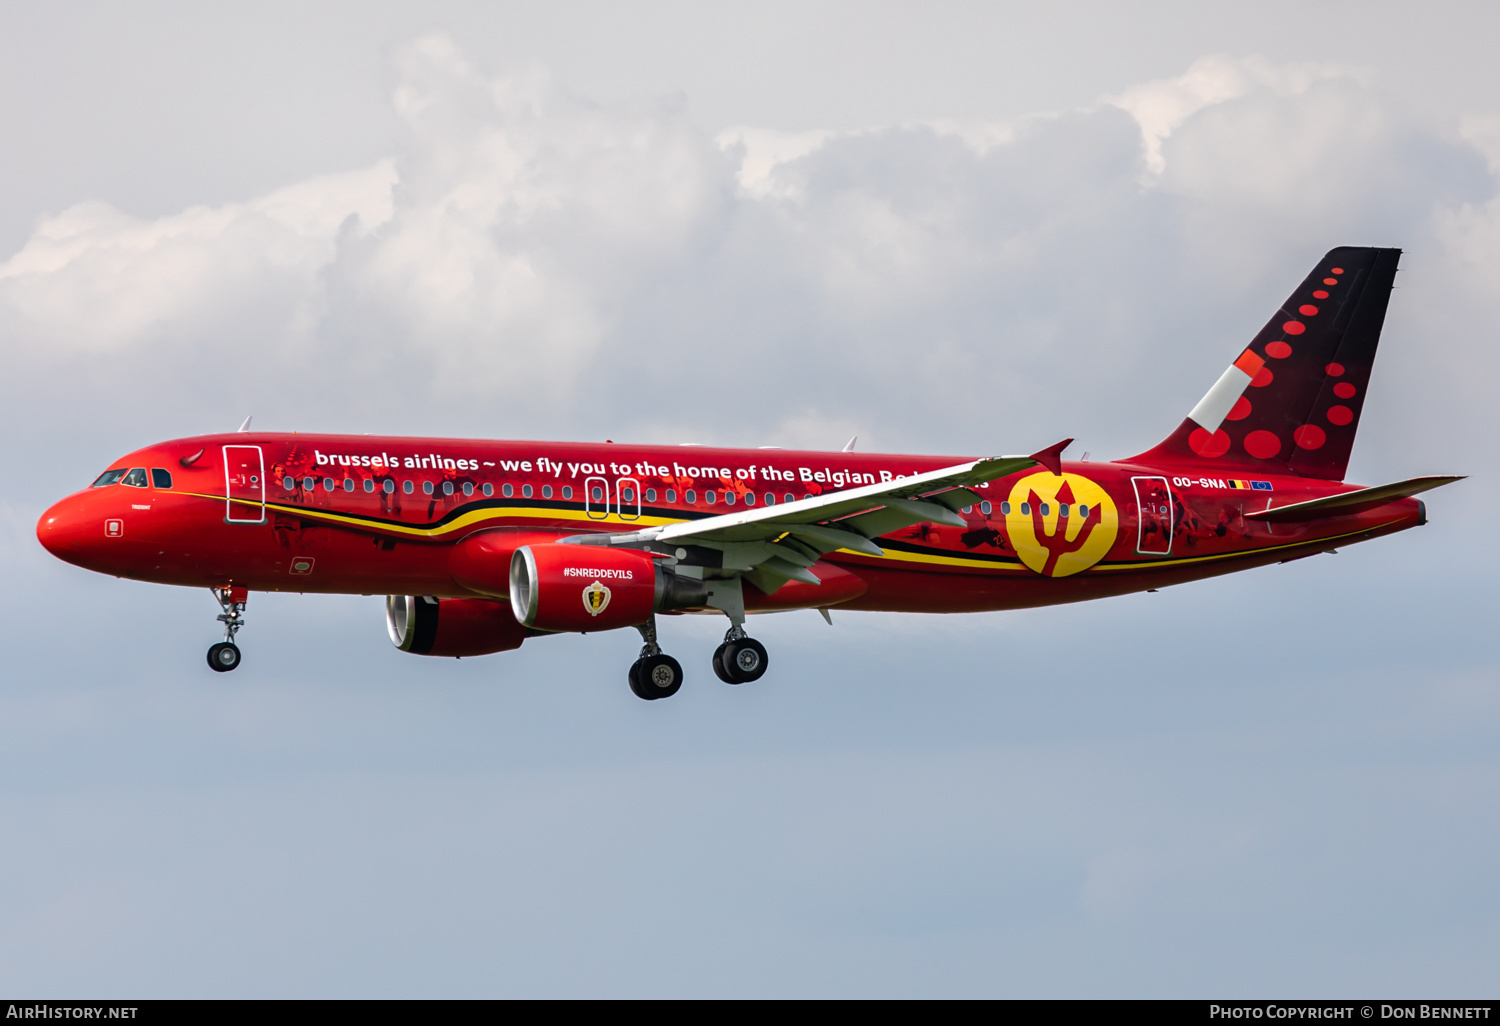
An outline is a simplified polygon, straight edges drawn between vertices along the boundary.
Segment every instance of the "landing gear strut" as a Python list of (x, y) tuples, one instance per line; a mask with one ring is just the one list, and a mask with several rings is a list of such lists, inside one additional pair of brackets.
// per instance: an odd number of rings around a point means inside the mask
[(233, 670), (241, 664), (241, 653), (234, 641), (235, 636), (245, 623), (243, 616), (249, 591), (241, 586), (210, 589), (224, 611), (216, 618), (225, 625), (225, 640), (210, 647), (207, 654), (208, 665), (216, 672), (225, 672)]
[(719, 678), (729, 684), (753, 682), (763, 676), (768, 667), (768, 654), (761, 643), (747, 636), (742, 626), (737, 623), (726, 633), (724, 643), (717, 648), (713, 656), (713, 668)]
[(640, 656), (629, 670), (629, 681), (632, 692), (638, 697), (647, 700), (670, 697), (676, 694), (683, 682), (683, 671), (677, 660), (661, 652), (657, 639), (654, 617), (638, 627), (644, 642)]

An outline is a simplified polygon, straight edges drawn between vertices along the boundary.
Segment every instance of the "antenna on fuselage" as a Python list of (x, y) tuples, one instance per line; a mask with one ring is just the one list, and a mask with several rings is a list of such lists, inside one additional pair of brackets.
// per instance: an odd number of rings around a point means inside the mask
[(253, 415), (246, 417), (244, 421), (237, 430), (237, 433), (243, 433), (249, 430), (253, 416)]
[(846, 453), (854, 451), (858, 438), (857, 433), (848, 441), (841, 451)]

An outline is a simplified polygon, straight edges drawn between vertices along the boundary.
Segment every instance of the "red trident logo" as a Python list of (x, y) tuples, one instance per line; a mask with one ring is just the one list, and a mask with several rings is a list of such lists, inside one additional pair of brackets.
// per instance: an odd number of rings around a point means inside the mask
[(1004, 515), (1006, 531), (1012, 545), (1026, 566), (1045, 577), (1063, 577), (1088, 569), (1102, 559), (1118, 535), (1118, 510), (1108, 493), (1094, 481), (1077, 474), (1056, 475), (1046, 471), (1025, 476), (1013, 485)]

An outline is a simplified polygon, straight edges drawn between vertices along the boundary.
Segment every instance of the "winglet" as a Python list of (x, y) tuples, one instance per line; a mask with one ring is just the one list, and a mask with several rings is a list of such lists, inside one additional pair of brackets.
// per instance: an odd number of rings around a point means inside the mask
[(1029, 458), (1034, 460), (1039, 464), (1056, 475), (1061, 476), (1062, 472), (1061, 465), (1061, 454), (1075, 439), (1067, 438), (1047, 448), (1031, 454)]
[(237, 433), (247, 432), (249, 430), (253, 416), (248, 416), (237, 430)]
[(858, 438), (857, 433), (848, 441), (841, 451), (846, 453), (854, 451)]

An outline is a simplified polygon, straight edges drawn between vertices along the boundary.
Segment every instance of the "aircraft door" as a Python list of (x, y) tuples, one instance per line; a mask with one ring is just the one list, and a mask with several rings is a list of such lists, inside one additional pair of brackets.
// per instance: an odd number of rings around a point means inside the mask
[(226, 484), (226, 523), (265, 523), (265, 477), (262, 447), (251, 445), (224, 445), (223, 450)]
[(1141, 554), (1152, 554), (1165, 555), (1170, 553), (1173, 531), (1173, 503), (1167, 480), (1163, 477), (1133, 477), (1132, 482), (1137, 500), (1139, 529), (1137, 551)]
[(616, 508), (622, 520), (630, 521), (638, 519), (641, 514), (641, 490), (639, 482), (633, 478), (625, 477), (617, 481), (617, 497)]
[(609, 499), (609, 485), (604, 477), (588, 477), (584, 484), (585, 512), (590, 519), (604, 519), (608, 517), (610, 504)]

